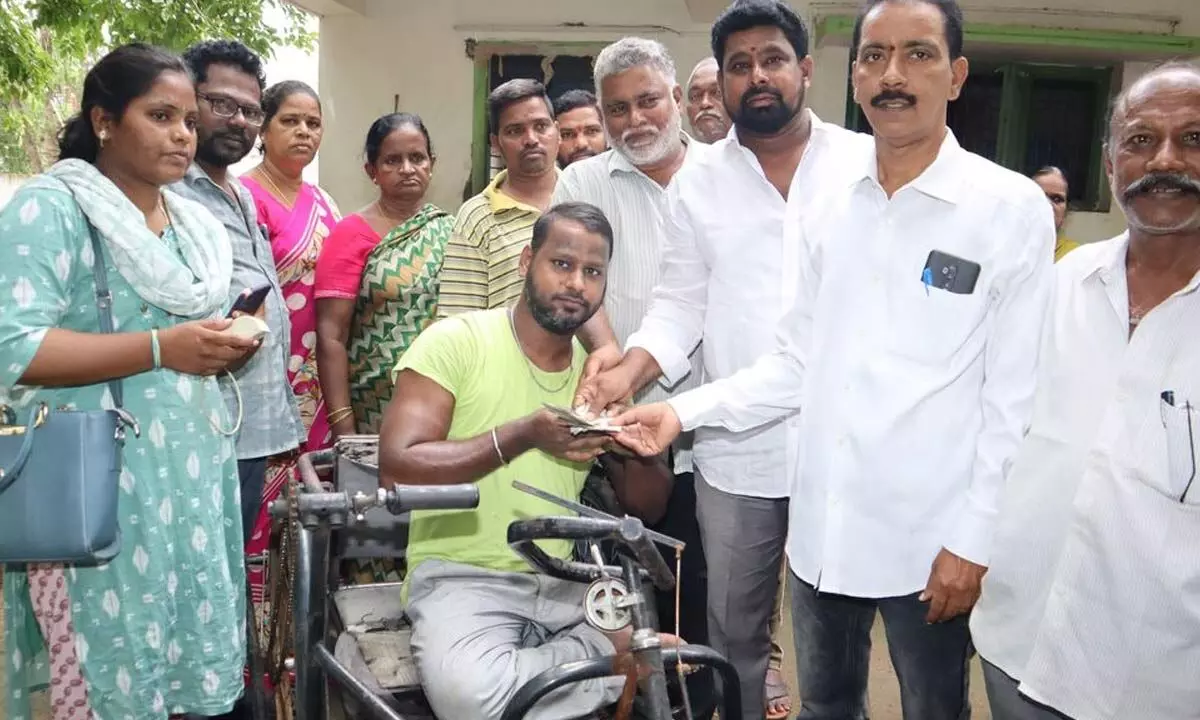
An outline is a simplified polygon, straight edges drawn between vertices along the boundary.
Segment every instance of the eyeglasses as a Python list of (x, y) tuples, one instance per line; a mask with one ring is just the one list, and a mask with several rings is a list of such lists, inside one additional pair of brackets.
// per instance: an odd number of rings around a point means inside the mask
[(257, 127), (261, 126), (265, 118), (265, 113), (260, 107), (254, 106), (241, 105), (230, 99), (198, 92), (197, 96), (207, 102), (215, 115), (222, 118), (233, 118), (240, 111), (247, 124)]

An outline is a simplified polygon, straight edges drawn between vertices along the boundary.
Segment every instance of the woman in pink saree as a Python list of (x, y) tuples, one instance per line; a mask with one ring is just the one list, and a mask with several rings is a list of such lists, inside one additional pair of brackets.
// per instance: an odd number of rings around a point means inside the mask
[[(302, 171), (313, 161), (321, 142), (323, 125), (319, 98), (312, 88), (299, 81), (285, 81), (268, 88), (261, 99), (266, 116), (261, 129), (263, 161), (240, 179), (255, 199), (259, 223), (266, 229), (291, 322), (290, 353), (287, 376), (294, 392), (308, 436), (298, 452), (312, 452), (330, 445), (330, 428), (321, 396), (316, 365), (316, 308), (313, 293), (316, 260), (327, 237), (341, 216), (335, 204), (325, 192), (302, 179)], [(252, 556), (269, 550), (271, 523), (267, 510), (295, 471), (295, 457), (268, 465), (261, 512), (247, 544), (247, 553)], [(263, 573), (261, 565), (248, 569), (255, 604), (263, 605)]]

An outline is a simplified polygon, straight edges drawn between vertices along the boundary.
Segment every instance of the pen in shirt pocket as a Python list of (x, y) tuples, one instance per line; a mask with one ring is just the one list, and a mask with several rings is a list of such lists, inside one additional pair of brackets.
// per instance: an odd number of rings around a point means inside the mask
[(1179, 495), (1179, 502), (1184, 503), (1195, 479), (1196, 471), (1195, 437), (1197, 408), (1186, 398), (1180, 406), (1176, 404), (1177, 397), (1175, 391), (1165, 390), (1160, 395), (1160, 413), (1167, 437), (1169, 485), (1176, 490), (1182, 485), (1182, 490)]

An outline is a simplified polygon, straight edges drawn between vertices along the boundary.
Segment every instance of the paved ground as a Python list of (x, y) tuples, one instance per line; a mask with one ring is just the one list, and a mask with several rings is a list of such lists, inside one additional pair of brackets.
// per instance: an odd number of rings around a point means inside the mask
[[(872, 720), (902, 720), (897, 680), (888, 658), (886, 642), (881, 620), (874, 625), (871, 676), (869, 691)], [(795, 671), (790, 612), (785, 611), (782, 644), (785, 649), (785, 672), (792, 690), (793, 708), (799, 708), (799, 699), (795, 691)], [(973, 710), (973, 720), (992, 720), (986, 702), (982, 678), (976, 661), (973, 666), (971, 685), (971, 694)], [(36, 720), (49, 720), (49, 715), (43, 698), (37, 698), (34, 715)], [(0, 699), (7, 698), (6, 675), (0, 671)], [(0, 611), (0, 637), (3, 632), (3, 613)]]

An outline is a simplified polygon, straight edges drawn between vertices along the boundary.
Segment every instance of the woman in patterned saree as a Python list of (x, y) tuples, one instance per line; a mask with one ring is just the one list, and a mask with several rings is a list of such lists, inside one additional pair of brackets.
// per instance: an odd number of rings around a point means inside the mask
[[(163, 188), (183, 178), (196, 151), (197, 99), (192, 79), (180, 58), (144, 45), (126, 45), (103, 57), (85, 76), (81, 112), (68, 121), (59, 138), (60, 162), (21, 188), (0, 214), (0, 396), (23, 418), (36, 403), (90, 410), (113, 407), (107, 380), (120, 381), (124, 409), (136, 418), (142, 432), (126, 435), (117, 497), (123, 547), (114, 559), (97, 567), (49, 564), (5, 567), (3, 669), (8, 679), (7, 720), (30, 720), (30, 690), (49, 681), (50, 717), (54, 720), (161, 720), (188, 712), (211, 717), (228, 711), (243, 691), (245, 593), (237, 468), (230, 433), (235, 432), (214, 376), (246, 360), (257, 344), (224, 333), (230, 322), (221, 318), (231, 280), (232, 256), (226, 230), (206, 209)], [(104, 267), (112, 300), (107, 311), (97, 307), (95, 268)], [(117, 332), (103, 333), (99, 312), (110, 312)]]
[[(335, 203), (320, 188), (301, 179), (304, 169), (313, 161), (321, 143), (323, 131), (321, 107), (316, 91), (300, 81), (283, 81), (265, 90), (262, 99), (264, 118), (261, 132), (263, 161), (240, 179), (254, 199), (259, 221), (265, 227), (289, 313), (291, 329), (288, 375), (308, 435), (299, 452), (317, 451), (329, 445), (329, 429), (316, 370), (316, 309), (313, 295), (316, 260), (339, 216)], [(267, 551), (270, 541), (269, 504), (279, 497), (285, 482), (295, 470), (295, 458), (268, 465), (260, 512), (246, 550), (251, 557)], [(250, 569), (250, 582), (256, 607), (263, 602), (263, 576), (261, 564)]]
[(318, 323), (318, 367), (333, 434), (378, 433), (382, 415), (393, 393), (391, 373), (400, 355), (436, 315), (437, 281), (454, 218), (425, 200), (435, 160), (427, 130), (419, 117), (404, 112), (380, 117), (367, 132), (365, 172), (379, 188), (379, 199), (339, 223), (318, 262), (316, 284)]

